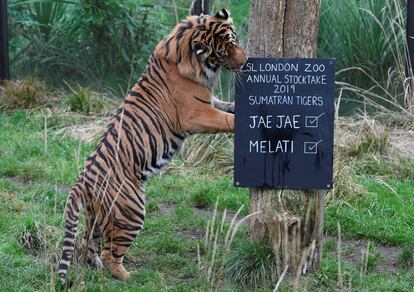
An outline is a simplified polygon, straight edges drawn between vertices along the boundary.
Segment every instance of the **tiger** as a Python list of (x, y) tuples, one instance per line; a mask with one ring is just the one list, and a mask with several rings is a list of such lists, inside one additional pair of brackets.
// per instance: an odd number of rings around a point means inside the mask
[(234, 132), (234, 103), (225, 102), (214, 96), (212, 90), (222, 67), (232, 71), (239, 71), (247, 60), (246, 50), (241, 46), (230, 15), (226, 8), (213, 15), (193, 15), (178, 23), (169, 35), (159, 42), (151, 56), (141, 76), (130, 90), (110, 121), (95, 149), (87, 159), (84, 167), (69, 193), (64, 213), (65, 217), (63, 246), (58, 266), (58, 276), (64, 286), (68, 269), (74, 252), (75, 240), (78, 230), (80, 212), (84, 213), (85, 231), (82, 243), (88, 263), (98, 268), (106, 268), (116, 278), (123, 280), (130, 278), (130, 273), (123, 266), (124, 256), (143, 227), (145, 216), (145, 205), (144, 184), (149, 178), (157, 173), (177, 154), (186, 138), (195, 133)]

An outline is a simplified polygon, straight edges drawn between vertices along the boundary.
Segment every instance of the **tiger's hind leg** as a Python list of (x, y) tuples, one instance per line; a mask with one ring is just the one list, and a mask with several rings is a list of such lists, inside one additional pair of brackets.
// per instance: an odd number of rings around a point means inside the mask
[(126, 271), (123, 265), (123, 260), (124, 256), (128, 250), (133, 240), (139, 232), (133, 232), (125, 230), (113, 230), (112, 235), (107, 237), (101, 254), (101, 259), (105, 267), (108, 268), (112, 275), (117, 278), (124, 280), (130, 279), (130, 273)]
[(114, 218), (114, 223), (112, 223), (111, 230), (104, 232), (104, 243), (103, 250), (101, 254), (101, 259), (104, 266), (109, 269), (109, 270), (114, 277), (124, 280), (130, 279), (130, 273), (124, 268), (123, 263), (124, 256), (135, 238), (142, 228), (145, 211), (141, 209), (141, 213), (143, 215), (132, 218), (128, 218), (120, 219)]
[[(124, 256), (127, 252), (133, 241), (143, 227), (145, 215), (145, 197), (140, 188), (134, 185), (133, 181), (125, 178), (124, 182), (119, 188), (119, 190), (107, 190), (107, 196), (104, 203), (102, 203), (101, 214), (103, 220), (100, 223), (103, 240), (103, 247), (101, 255), (101, 259), (103, 264), (111, 273), (115, 277), (124, 280), (130, 278), (130, 273), (126, 271), (123, 265)], [(117, 195), (113, 197), (108, 197), (115, 192)]]
[(99, 256), (100, 252), (100, 248), (102, 240), (102, 237), (99, 225), (96, 221), (96, 217), (92, 213), (88, 212), (85, 217), (85, 223), (86, 230), (84, 238), (82, 242), (83, 247), (84, 251), (84, 257), (86, 260), (86, 262), (83, 262), (94, 268), (101, 269), (103, 266)]

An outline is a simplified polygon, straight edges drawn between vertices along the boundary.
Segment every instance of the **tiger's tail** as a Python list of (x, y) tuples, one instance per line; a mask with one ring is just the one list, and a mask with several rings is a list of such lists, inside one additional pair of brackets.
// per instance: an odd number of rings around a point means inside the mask
[(68, 197), (67, 203), (65, 209), (65, 214), (64, 241), (61, 255), (58, 268), (58, 276), (60, 277), (62, 285), (65, 285), (66, 276), (70, 263), (74, 250), (75, 240), (77, 233), (78, 226), (79, 220), (79, 214), (83, 207), (81, 195), (76, 189), (72, 189)]

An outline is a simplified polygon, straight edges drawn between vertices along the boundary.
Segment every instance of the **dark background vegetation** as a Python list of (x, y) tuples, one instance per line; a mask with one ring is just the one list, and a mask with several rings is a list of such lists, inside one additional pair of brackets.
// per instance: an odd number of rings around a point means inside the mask
[[(45, 81), (52, 86), (64, 86), (63, 81), (108, 90), (117, 96), (123, 96), (127, 88), (137, 80), (156, 44), (169, 33), (176, 23), (187, 16), (191, 2), (190, 0), (165, 1), (131, 0), (88, 0), (22, 1), (10, 0), (9, 4), (10, 10), (10, 40), (11, 66), (13, 78), (38, 78)], [(229, 6), (242, 35), (247, 35), (248, 10), (249, 6), (248, 1), (225, 1), (211, 1), (211, 8), (216, 9)]]
[[(30, 0), (9, 0), (10, 14), (11, 66), (13, 78), (38, 78), (53, 86), (64, 87), (66, 82), (106, 90), (117, 96), (123, 96), (126, 91), (138, 78), (155, 46), (171, 29), (180, 20), (186, 17), (191, 0), (168, 1), (164, 0), (50, 0), (46, 1)], [(405, 1), (375, 0), (352, 0), (346, 1), (324, 0), (322, 7), (318, 45), (319, 57), (336, 57), (338, 71), (353, 67), (359, 68), (337, 74), (337, 80), (349, 83), (365, 90), (370, 89), (377, 93), (383, 88), (392, 92), (399, 104), (404, 102), (402, 83), (397, 80), (403, 71), (405, 56), (400, 53), (404, 51), (405, 25)], [(234, 21), (244, 44), (247, 36), (249, 11), (249, 0), (218, 0), (210, 2), (211, 10), (217, 10), (226, 7), (231, 11)], [(223, 74), (220, 84), (222, 93), (227, 99), (232, 97), (231, 78), (228, 74)], [(359, 104), (349, 102), (346, 98), (360, 100), (355, 93), (348, 93), (341, 109), (343, 113), (352, 113)], [(388, 107), (392, 105), (379, 101)]]

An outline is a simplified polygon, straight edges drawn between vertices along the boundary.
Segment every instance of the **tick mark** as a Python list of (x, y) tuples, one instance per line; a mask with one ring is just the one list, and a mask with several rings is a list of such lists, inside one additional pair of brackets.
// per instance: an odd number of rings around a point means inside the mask
[(320, 141), (316, 142), (304, 142), (304, 154), (317, 154), (318, 150), (318, 144), (322, 142), (323, 140), (322, 138)]
[(310, 128), (317, 128), (318, 126), (318, 122), (319, 118), (323, 116), (325, 113), (325, 112), (317, 116), (306, 116), (305, 119), (305, 127)]

